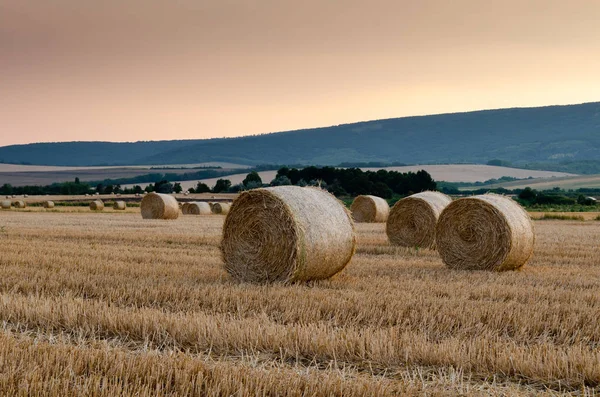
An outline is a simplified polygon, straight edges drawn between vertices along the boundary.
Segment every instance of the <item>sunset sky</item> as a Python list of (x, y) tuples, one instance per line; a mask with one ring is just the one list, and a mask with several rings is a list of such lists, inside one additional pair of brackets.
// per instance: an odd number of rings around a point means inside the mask
[(339, 1), (317, 0), (292, 1), (278, 0), (111, 0), (93, 1), (71, 0), (0, 0), (0, 145), (46, 141), (95, 140), (123, 141), (202, 138), (245, 135), (393, 117), (494, 108), (576, 103), (600, 100), (600, 0), (453, 0), (357, 0)]

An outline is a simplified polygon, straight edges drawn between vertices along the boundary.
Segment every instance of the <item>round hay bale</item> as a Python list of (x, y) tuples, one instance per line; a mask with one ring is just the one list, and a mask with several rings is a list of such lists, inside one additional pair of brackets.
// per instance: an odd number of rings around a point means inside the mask
[(192, 215), (207, 215), (211, 214), (211, 210), (209, 205), (205, 202), (193, 202), (188, 204), (187, 210), (187, 214)]
[(104, 208), (104, 203), (100, 200), (95, 200), (90, 203), (90, 210), (95, 211), (102, 211)]
[(181, 205), (181, 210), (182, 214), (187, 215), (190, 203), (188, 202), (186, 202)]
[(26, 208), (27, 204), (24, 201), (20, 200), (15, 200), (17, 201), (13, 201), (12, 205), (16, 208), (17, 208), (21, 209)]
[(252, 282), (270, 282), (277, 281), (288, 282), (326, 279), (341, 271), (350, 261), (355, 251), (356, 239), (352, 217), (343, 204), (332, 195), (322, 189), (291, 186), (276, 187), (255, 189), (241, 193), (233, 204), (224, 224), (221, 250), (226, 270), (236, 279)]
[(177, 219), (179, 215), (179, 209), (177, 201), (172, 195), (157, 193), (152, 192), (144, 196), (141, 202), (141, 213), (143, 219)]
[(445, 264), (449, 267), (455, 269), (504, 271), (517, 269), (523, 266), (529, 259), (533, 252), (535, 238), (533, 225), (529, 215), (518, 203), (508, 197), (492, 194), (488, 194), (459, 199), (450, 204), (445, 208), (440, 216), (436, 229), (437, 248)]
[(12, 204), (10, 200), (4, 200), (0, 202), (0, 207), (3, 209), (11, 209)]
[(389, 213), (389, 206), (385, 199), (376, 196), (368, 195), (360, 195), (355, 198), (350, 208), (354, 221), (359, 222), (384, 222), (387, 220)]
[(95, 195), (98, 196), (101, 194), (98, 192), (96, 192)]
[(428, 191), (415, 194), (398, 201), (391, 209), (386, 225), (386, 233), (391, 244), (408, 247), (435, 248), (435, 230), (438, 219), (441, 213), (446, 206), (452, 202), (452, 199), (446, 195), (438, 192)]
[(211, 208), (212, 213), (225, 215), (229, 213), (231, 205), (228, 203), (221, 203), (215, 202)]
[(113, 209), (116, 210), (125, 210), (127, 206), (126, 205), (125, 201), (115, 201), (113, 204)]
[(23, 195), (24, 198), (28, 198), (28, 195), (26, 194)]
[(55, 207), (55, 205), (53, 201), (46, 201), (43, 203), (43, 207), (47, 209), (50, 209)]

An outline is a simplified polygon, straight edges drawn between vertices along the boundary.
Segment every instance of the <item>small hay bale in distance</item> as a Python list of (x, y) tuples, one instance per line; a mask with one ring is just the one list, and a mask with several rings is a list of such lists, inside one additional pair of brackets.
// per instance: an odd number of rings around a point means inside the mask
[(50, 209), (55, 207), (55, 205), (53, 201), (44, 201), (43, 203), (43, 207), (47, 209)]
[(386, 200), (377, 196), (367, 195), (360, 195), (355, 198), (350, 208), (354, 221), (359, 222), (366, 222), (375, 223), (386, 222), (389, 214), (389, 206)]
[(3, 209), (11, 209), (12, 204), (10, 200), (4, 200), (0, 202), (0, 207)]
[(102, 211), (104, 208), (104, 204), (102, 200), (95, 200), (90, 203), (90, 210), (95, 211)]
[(223, 203), (215, 202), (211, 208), (212, 213), (217, 214), (225, 215), (229, 213), (231, 206), (229, 203)]
[(127, 206), (126, 205), (125, 201), (115, 201), (113, 204), (113, 210), (125, 210)]
[(11, 204), (16, 208), (17, 208), (21, 209), (26, 208), (27, 204), (24, 201), (20, 200), (16, 200)]
[(171, 195), (152, 192), (144, 196), (141, 202), (141, 213), (143, 219), (162, 219), (166, 220), (177, 219), (179, 215), (179, 207), (176, 198)]
[(355, 251), (356, 239), (352, 217), (343, 204), (332, 195), (318, 188), (305, 188), (294, 186), (275, 187), (255, 189), (244, 192), (233, 203), (224, 223), (221, 249), (225, 268), (234, 279), (250, 282), (288, 282), (327, 279), (342, 270), (350, 261)]
[(180, 209), (181, 209), (182, 214), (187, 215), (190, 203), (188, 202), (186, 202), (182, 204)]
[(398, 201), (391, 209), (386, 225), (386, 231), (390, 244), (407, 247), (435, 248), (435, 231), (437, 222), (441, 213), (452, 200), (449, 196), (438, 192), (430, 191), (424, 191), (410, 196)]
[(210, 215), (211, 213), (211, 209), (208, 203), (204, 202), (193, 202), (188, 205), (186, 214), (191, 215)]
[(535, 237), (533, 224), (529, 215), (519, 204), (510, 198), (494, 194), (486, 194), (456, 200), (447, 206), (441, 214), (436, 227), (436, 240), (437, 248), (445, 264), (449, 267), (454, 269), (504, 271), (517, 269), (525, 265), (533, 253)]

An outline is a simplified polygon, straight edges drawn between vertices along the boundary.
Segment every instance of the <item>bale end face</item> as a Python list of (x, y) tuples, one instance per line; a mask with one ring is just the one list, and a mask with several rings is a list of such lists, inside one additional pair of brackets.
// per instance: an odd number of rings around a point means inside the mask
[(127, 206), (126, 205), (125, 201), (117, 201), (113, 203), (113, 210), (125, 210)]
[(533, 252), (535, 237), (533, 225), (530, 216), (520, 205), (510, 198), (493, 194), (487, 194), (457, 200), (446, 207), (441, 215), (436, 228), (438, 250), (445, 264), (451, 268), (457, 269), (502, 271), (518, 269), (527, 263)]
[(243, 193), (235, 200), (225, 221), (221, 249), (226, 270), (236, 279), (252, 282), (288, 282), (313, 280), (329, 278), (343, 269), (352, 258), (357, 243), (352, 219), (345, 207), (333, 196), (319, 189), (290, 186), (277, 187), (251, 190)]
[(230, 204), (226, 203), (222, 203), (216, 202), (210, 207), (212, 212), (215, 214), (220, 214), (225, 215), (229, 213), (230, 209)]
[(438, 192), (425, 191), (421, 193), (415, 194), (398, 201), (392, 208), (386, 224), (386, 233), (391, 244), (406, 247), (435, 248), (435, 230), (438, 219), (444, 208), (452, 201), (450, 197)]
[(55, 207), (55, 205), (53, 201), (46, 201), (43, 203), (43, 207), (47, 209), (50, 209)]
[(145, 195), (141, 202), (141, 214), (143, 219), (162, 219), (166, 220), (177, 219), (179, 215), (179, 207), (176, 199), (172, 195), (157, 193), (152, 193)]
[(211, 213), (211, 209), (208, 203), (204, 202), (192, 202), (187, 206), (186, 213), (190, 215), (210, 215)]

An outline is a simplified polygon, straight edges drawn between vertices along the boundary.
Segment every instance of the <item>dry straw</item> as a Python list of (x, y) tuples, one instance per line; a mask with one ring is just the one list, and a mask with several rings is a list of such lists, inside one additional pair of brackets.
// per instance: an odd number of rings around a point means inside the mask
[(43, 203), (43, 207), (47, 209), (50, 209), (55, 207), (55, 205), (53, 201), (46, 201)]
[(10, 200), (4, 200), (2, 201), (1, 201), (0, 205), (2, 209), (11, 209), (12, 204)]
[(219, 203), (217, 202), (212, 205), (211, 209), (214, 214), (220, 214), (225, 215), (229, 213), (231, 207), (229, 203)]
[(152, 192), (144, 196), (141, 202), (141, 212), (143, 219), (177, 219), (179, 215), (179, 207), (176, 198), (171, 195)]
[(95, 200), (90, 203), (90, 210), (95, 211), (102, 211), (104, 208), (104, 203), (100, 200)]
[(204, 202), (193, 202), (188, 204), (187, 210), (187, 214), (192, 215), (210, 215), (211, 213), (211, 209), (208, 203)]
[(252, 282), (269, 282), (278, 281), (287, 282), (326, 279), (341, 271), (352, 258), (356, 245), (356, 237), (351, 216), (343, 204), (327, 192), (317, 188), (303, 188), (295, 186), (280, 186), (276, 187), (256, 189), (244, 192), (235, 200), (225, 221), (221, 249), (226, 270), (236, 279)]
[(16, 208), (17, 208), (21, 209), (26, 208), (27, 204), (23, 201), (21, 200), (17, 200), (12, 203), (12, 205)]
[(180, 206), (180, 207), (182, 214), (188, 214), (188, 210), (190, 203), (188, 202), (184, 203)]
[(126, 209), (126, 205), (125, 201), (115, 201), (113, 204), (113, 209), (116, 210), (124, 210)]
[(386, 224), (386, 233), (391, 244), (408, 247), (435, 248), (435, 230), (438, 219), (441, 213), (446, 206), (452, 202), (451, 198), (439, 192), (428, 191), (415, 194), (398, 201), (392, 208)]
[(504, 271), (517, 269), (523, 266), (531, 256), (533, 251), (535, 238), (533, 226), (529, 214), (517, 203), (508, 197), (492, 194), (482, 195), (459, 199), (448, 205), (441, 215), (436, 228), (437, 248), (446, 265), (455, 269)]
[(389, 214), (389, 206), (385, 199), (376, 196), (368, 195), (362, 195), (356, 197), (350, 208), (353, 217), (356, 222), (386, 222)]

